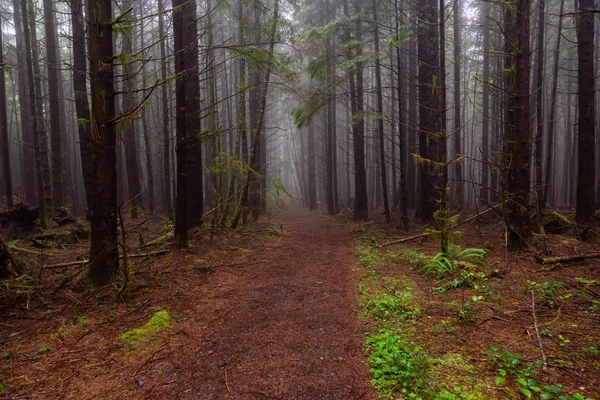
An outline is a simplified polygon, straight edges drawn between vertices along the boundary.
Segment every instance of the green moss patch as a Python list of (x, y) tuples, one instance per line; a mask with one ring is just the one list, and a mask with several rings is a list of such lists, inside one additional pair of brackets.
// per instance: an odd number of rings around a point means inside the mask
[(155, 313), (147, 323), (143, 326), (129, 331), (122, 334), (121, 338), (125, 341), (130, 344), (141, 341), (146, 340), (156, 334), (170, 327), (170, 316), (167, 310), (163, 309)]

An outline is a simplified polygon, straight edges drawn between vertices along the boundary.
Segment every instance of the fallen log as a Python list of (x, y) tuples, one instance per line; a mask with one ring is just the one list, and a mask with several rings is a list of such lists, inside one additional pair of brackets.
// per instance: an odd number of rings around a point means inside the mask
[[(433, 232), (424, 232), (424, 233), (416, 235), (401, 239), (396, 240), (382, 244), (381, 247), (397, 244), (429, 236), (433, 234)], [(463, 221), (448, 228), (449, 230), (458, 227), (471, 221), (489, 212), (498, 208), (501, 204), (498, 204), (472, 216)]]
[[(72, 266), (83, 265), (89, 263), (89, 260), (85, 259), (87, 260), (74, 261), (62, 263), (54, 264), (47, 265), (42, 268), (46, 269), (52, 269), (63, 268)], [(157, 256), (165, 254), (171, 250), (165, 249), (154, 251), (151, 252), (139, 253), (127, 255), (127, 258), (140, 258)], [(120, 255), (119, 259), (123, 259), (124, 257)]]
[(572, 262), (586, 260), (584, 259), (600, 258), (600, 253), (590, 253), (586, 254), (582, 254), (564, 256), (548, 257), (545, 258), (537, 257), (536, 258), (539, 262), (544, 265), (548, 264), (552, 264), (564, 262)]

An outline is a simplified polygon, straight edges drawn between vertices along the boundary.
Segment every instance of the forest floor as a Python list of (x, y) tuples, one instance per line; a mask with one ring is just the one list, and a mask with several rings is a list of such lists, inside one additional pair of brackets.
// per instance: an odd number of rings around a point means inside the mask
[[(51, 269), (45, 272), (44, 283), (53, 289), (30, 295), (13, 293), (1, 307), (0, 342), (0, 375), (4, 389), (0, 398), (145, 399), (226, 399), (365, 399), (376, 398), (371, 386), (368, 362), (363, 350), (364, 339), (355, 310), (358, 296), (356, 262), (352, 238), (346, 229), (319, 216), (294, 208), (275, 219), (253, 224), (247, 228), (216, 235), (209, 241), (207, 232), (195, 232), (189, 250), (170, 250), (167, 254), (145, 259), (132, 259), (135, 276), (130, 292), (122, 302), (115, 303), (115, 288), (86, 291), (68, 287), (52, 293), (58, 285), (82, 267)], [(168, 324), (155, 320), (157, 327), (139, 338), (123, 339), (123, 333), (144, 325), (159, 309), (168, 311)], [(75, 259), (77, 250), (85, 258), (86, 242), (75, 249), (59, 251), (60, 256), (46, 259), (46, 265)], [(160, 228), (150, 226), (154, 237), (160, 236)], [(131, 232), (130, 248), (138, 237)]]
[[(128, 254), (151, 254), (130, 259), (134, 277), (127, 291), (117, 298), (117, 287), (86, 290), (78, 279), (83, 265), (59, 265), (87, 257), (87, 239), (70, 240), (73, 228), (57, 228), (54, 235), (33, 239), (29, 235), (11, 244), (15, 255), (28, 264), (28, 277), (0, 280), (0, 399), (187, 399), (375, 399), (379, 393), (396, 398), (463, 399), (557, 398), (560, 391), (565, 399), (600, 398), (600, 259), (541, 266), (533, 253), (505, 253), (503, 224), (490, 214), (461, 227), (462, 234), (454, 240), (463, 247), (486, 248), (485, 261), (467, 258), (456, 261), (454, 270), (437, 277), (422, 270), (438, 251), (435, 240), (426, 237), (392, 246), (381, 246), (388, 241), (424, 231), (416, 225), (405, 235), (377, 220), (355, 224), (350, 215), (327, 217), (295, 208), (236, 230), (217, 231), (213, 237), (208, 229), (192, 231), (190, 249), (179, 250), (162, 238), (168, 227), (157, 218), (126, 220)], [(554, 255), (599, 251), (600, 247), (579, 242), (571, 234), (549, 235), (546, 242)], [(532, 311), (532, 293), (537, 309)]]

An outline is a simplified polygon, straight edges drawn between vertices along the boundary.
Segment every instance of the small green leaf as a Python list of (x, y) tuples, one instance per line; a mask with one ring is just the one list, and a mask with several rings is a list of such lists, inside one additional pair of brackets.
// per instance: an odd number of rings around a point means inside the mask
[(528, 398), (531, 398), (532, 397), (532, 393), (529, 389), (523, 388), (521, 388), (521, 392)]

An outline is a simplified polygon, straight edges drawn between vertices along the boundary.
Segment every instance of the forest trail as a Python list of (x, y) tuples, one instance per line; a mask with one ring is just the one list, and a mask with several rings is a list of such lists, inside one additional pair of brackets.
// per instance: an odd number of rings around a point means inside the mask
[[(346, 229), (333, 223), (323, 217), (302, 210), (298, 207), (283, 213), (279, 218), (287, 234), (264, 241), (252, 248), (256, 256), (254, 265), (245, 268), (227, 294), (227, 311), (210, 327), (211, 333), (197, 353), (183, 348), (178, 368), (188, 379), (175, 378), (180, 384), (170, 388), (187, 398), (218, 399), (232, 398), (257, 399), (366, 399), (377, 398), (371, 387), (368, 362), (362, 350), (364, 337), (359, 328), (359, 317), (355, 311), (358, 296), (353, 269), (356, 265), (353, 242)], [(164, 387), (157, 386), (154, 391), (145, 393), (155, 398), (165, 396)], [(205, 312), (209, 312), (211, 303), (207, 303)], [(218, 306), (212, 313), (221, 313)], [(180, 386), (184, 382), (187, 389)]]

